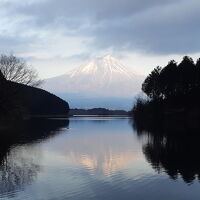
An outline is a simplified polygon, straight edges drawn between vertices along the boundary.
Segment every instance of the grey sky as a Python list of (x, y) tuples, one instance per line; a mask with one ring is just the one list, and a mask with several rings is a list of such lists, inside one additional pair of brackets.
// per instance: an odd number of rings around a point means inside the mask
[[(36, 0), (22, 1), (20, 0), (0, 0), (1, 11), (0, 16), (0, 34), (1, 52), (13, 52), (28, 59), (41, 72), (42, 76), (52, 76), (57, 73), (66, 71), (73, 65), (77, 65), (93, 55), (100, 55), (109, 53), (122, 58), (126, 64), (131, 65), (138, 66), (140, 72), (147, 71), (150, 69), (138, 60), (140, 59), (152, 61), (146, 65), (155, 65), (162, 64), (170, 58), (179, 58), (186, 54), (196, 57), (198, 57), (200, 50), (199, 42), (200, 28), (200, 14), (199, 10), (200, 4), (199, 0), (130, 0)], [(137, 55), (135, 61), (132, 59)], [(153, 58), (157, 59), (152, 63)], [(44, 73), (48, 68), (48, 73)], [(55, 73), (55, 64), (57, 69)]]

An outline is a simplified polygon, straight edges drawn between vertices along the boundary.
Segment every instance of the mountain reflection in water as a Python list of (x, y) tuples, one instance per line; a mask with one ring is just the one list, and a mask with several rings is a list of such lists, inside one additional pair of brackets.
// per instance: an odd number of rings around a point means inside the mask
[[(108, 176), (126, 167), (130, 164), (142, 157), (142, 152), (138, 150), (139, 151), (132, 151), (133, 146), (138, 147), (138, 143), (134, 143), (134, 140), (130, 140), (130, 135), (122, 134), (121, 130), (116, 131), (114, 137), (115, 142), (113, 142), (113, 135), (108, 132), (103, 131), (97, 131), (92, 134), (89, 130), (84, 134), (79, 134), (78, 137), (74, 136), (69, 138), (62, 143), (60, 141), (58, 150), (59, 149), (61, 154), (65, 154), (66, 158), (70, 159), (71, 162), (77, 163), (81, 165), (89, 170), (91, 174), (101, 173)], [(106, 127), (105, 123), (103, 126)], [(99, 126), (99, 124), (96, 125)]]
[[(141, 145), (135, 140), (133, 135), (131, 132), (131, 127), (129, 128), (130, 132), (126, 133), (127, 124), (127, 120), (115, 119), (97, 118), (85, 119), (78, 118), (70, 120), (71, 127), (69, 131), (71, 135), (63, 139), (63, 137), (57, 139), (57, 141), (51, 146), (53, 155), (63, 159), (67, 161), (73, 165), (77, 165), (85, 168), (91, 175), (98, 174), (109, 176), (126, 167), (135, 161), (140, 159), (143, 155), (140, 149)], [(123, 128), (125, 125), (126, 129), (124, 129), (125, 135), (119, 127)], [(119, 120), (121, 124), (117, 125), (117, 120)]]

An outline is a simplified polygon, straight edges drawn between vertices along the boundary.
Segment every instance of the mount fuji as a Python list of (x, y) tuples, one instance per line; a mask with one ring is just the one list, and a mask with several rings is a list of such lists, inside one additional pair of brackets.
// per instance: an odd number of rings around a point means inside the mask
[(132, 70), (126, 67), (117, 59), (109, 55), (107, 56), (95, 58), (89, 61), (85, 64), (63, 75), (51, 78), (45, 80), (43, 87), (46, 90), (54, 93), (62, 98), (66, 99), (69, 103), (71, 108), (82, 108), (105, 107), (111, 109), (130, 109), (133, 103), (134, 96), (139, 93), (144, 76), (140, 75), (136, 73)]

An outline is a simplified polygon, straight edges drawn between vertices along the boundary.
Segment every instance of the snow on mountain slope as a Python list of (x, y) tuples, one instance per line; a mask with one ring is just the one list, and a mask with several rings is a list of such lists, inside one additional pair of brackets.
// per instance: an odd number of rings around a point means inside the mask
[(99, 58), (95, 58), (89, 61), (85, 64), (76, 69), (73, 70), (63, 75), (52, 78), (45, 80), (43, 88), (51, 92), (58, 94), (77, 94), (87, 96), (115, 97), (129, 97), (134, 95), (140, 92), (142, 82), (145, 78), (142, 76), (137, 74), (120, 63), (120, 61), (113, 57), (109, 55)]

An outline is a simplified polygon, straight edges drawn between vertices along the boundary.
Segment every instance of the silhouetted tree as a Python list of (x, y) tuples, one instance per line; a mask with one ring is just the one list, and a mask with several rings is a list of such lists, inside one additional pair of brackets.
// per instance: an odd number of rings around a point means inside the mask
[(2, 72), (0, 70), (0, 82), (5, 81), (5, 78)]
[(174, 96), (181, 95), (179, 94), (185, 95), (192, 91), (194, 88), (195, 90), (198, 85), (200, 85), (200, 60), (197, 61), (196, 66), (193, 61), (191, 57), (185, 56), (182, 61), (178, 66), (174, 60), (170, 61), (167, 66), (166, 66), (162, 69), (159, 67), (155, 68), (147, 77), (142, 85), (142, 91), (149, 97), (153, 100), (158, 99), (158, 98), (165, 99)]
[(160, 92), (161, 92), (163, 97), (166, 98), (171, 97), (169, 96), (175, 95), (175, 94), (177, 90), (177, 84), (178, 70), (176, 62), (173, 60), (169, 62), (167, 66), (163, 68), (160, 74), (159, 80), (158, 87), (160, 87)]
[(199, 58), (196, 63), (196, 72), (197, 70), (196, 75), (196, 84), (197, 88), (200, 88), (200, 58)]
[(157, 99), (161, 97), (162, 97), (160, 91), (159, 83), (159, 79), (162, 67), (158, 67), (154, 69), (147, 77), (142, 85), (142, 91), (149, 97), (153, 99)]
[(185, 56), (182, 61), (178, 66), (178, 75), (179, 73), (178, 82), (178, 89), (181, 93), (186, 94), (192, 89), (195, 87), (196, 77), (196, 67), (191, 57)]
[(143, 116), (147, 112), (151, 113), (151, 115), (158, 114), (158, 112), (154, 112), (157, 108), (160, 113), (168, 113), (179, 112), (194, 109), (192, 110), (200, 109), (200, 59), (197, 60), (196, 65), (191, 57), (185, 56), (182, 61), (178, 64), (172, 59), (166, 66), (162, 68), (158, 67), (153, 70), (146, 78), (142, 85), (142, 90), (150, 99), (145, 103), (137, 102), (132, 110), (134, 114), (139, 116), (139, 113), (143, 112)]
[(41, 80), (38, 77), (38, 75), (35, 69), (31, 68), (25, 61), (11, 54), (9, 55), (1, 54), (0, 57), (0, 70), (5, 78), (7, 80), (32, 86), (38, 86), (41, 84)]

